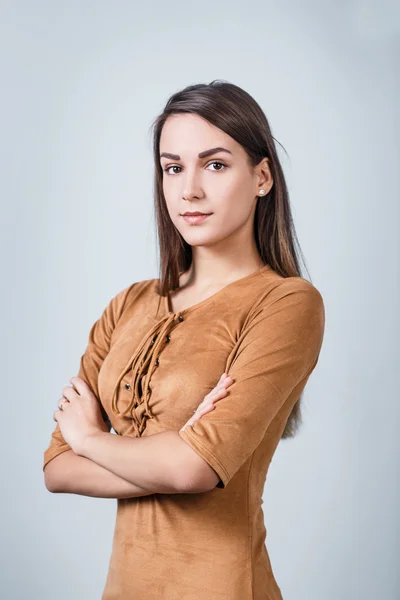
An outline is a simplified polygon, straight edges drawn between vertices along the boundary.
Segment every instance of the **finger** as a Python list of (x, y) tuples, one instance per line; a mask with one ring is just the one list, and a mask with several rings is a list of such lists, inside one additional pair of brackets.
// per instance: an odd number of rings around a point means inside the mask
[(210, 412), (215, 409), (215, 405), (211, 403), (201, 409), (197, 409), (195, 414), (191, 417), (185, 425), (184, 428), (188, 425), (192, 425), (204, 415)]
[(72, 384), (76, 390), (79, 395), (83, 394), (85, 392), (89, 389), (90, 389), (86, 381), (79, 377), (75, 376), (69, 379), (69, 380)]
[(196, 420), (205, 414), (215, 409), (215, 405), (211, 403), (195, 413), (195, 420)]
[(76, 391), (70, 386), (65, 386), (62, 388), (62, 392), (63, 398), (69, 401), (72, 401), (77, 398), (78, 395)]
[(211, 392), (212, 393), (213, 391), (217, 391), (230, 385), (233, 381), (233, 380), (230, 376), (226, 376), (221, 382), (220, 381)]
[(216, 388), (209, 393), (203, 400), (201, 404), (200, 404), (198, 408), (202, 407), (206, 404), (210, 402), (214, 402), (215, 400), (225, 396), (228, 392), (229, 393), (227, 389), (224, 386), (220, 388)]
[(214, 403), (226, 396), (229, 392), (225, 389), (221, 389), (220, 391), (212, 395), (206, 400), (206, 399), (200, 404), (196, 410), (196, 415), (205, 409), (207, 410), (208, 408), (213, 409), (214, 407)]
[(63, 410), (62, 405), (64, 404), (68, 404), (69, 402), (68, 398), (67, 400), (63, 395), (63, 397), (59, 399), (58, 403), (57, 403), (59, 410)]
[(194, 415), (190, 418), (194, 418), (205, 409), (206, 409), (211, 406), (213, 406), (213, 405), (212, 401), (208, 401), (207, 403), (203, 403), (200, 405), (199, 406), (194, 413)]
[(215, 385), (213, 389), (215, 389), (223, 385), (225, 378), (226, 380), (227, 374), (225, 373), (223, 373), (216, 385)]
[(224, 374), (224, 376), (220, 378), (220, 379), (216, 387), (217, 387), (224, 384), (226, 381), (226, 380), (230, 378), (231, 377), (226, 374)]
[(215, 393), (210, 394), (210, 399), (209, 397), (208, 401), (214, 402), (215, 400), (225, 396), (229, 393), (227, 389), (225, 388), (221, 388), (221, 389), (214, 392)]
[(208, 399), (210, 396), (221, 389), (222, 389), (225, 387), (224, 382), (222, 382), (218, 384), (204, 397), (204, 400)]

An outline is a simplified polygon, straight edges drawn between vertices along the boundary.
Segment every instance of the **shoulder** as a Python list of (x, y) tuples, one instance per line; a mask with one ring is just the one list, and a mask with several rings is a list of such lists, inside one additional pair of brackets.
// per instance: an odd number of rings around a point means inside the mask
[(312, 326), (317, 330), (324, 330), (325, 324), (325, 307), (323, 297), (319, 289), (309, 281), (301, 277), (284, 277), (274, 272), (268, 272), (264, 279), (262, 287), (257, 298), (252, 307), (248, 316), (250, 321), (264, 317), (275, 318), (277, 322), (285, 321), (292, 324), (296, 323), (299, 327)]
[(147, 279), (145, 280), (135, 281), (126, 286), (114, 295), (109, 302), (109, 306), (114, 314), (117, 321), (124, 311), (134, 304), (141, 302), (147, 302), (151, 296), (152, 298), (156, 292), (156, 287), (157, 279)]
[(324, 303), (322, 295), (318, 288), (309, 281), (301, 277), (288, 277), (286, 278), (282, 278), (271, 291), (270, 300), (276, 300), (282, 298), (288, 298), (292, 296), (296, 298), (298, 306), (303, 305), (320, 309), (324, 307)]
[(271, 269), (263, 273), (263, 279), (262, 288), (259, 300), (265, 307), (269, 304), (285, 298), (295, 297), (299, 304), (303, 303), (317, 307), (323, 308), (324, 303), (322, 295), (319, 289), (309, 281), (300, 276), (292, 277), (284, 277)]

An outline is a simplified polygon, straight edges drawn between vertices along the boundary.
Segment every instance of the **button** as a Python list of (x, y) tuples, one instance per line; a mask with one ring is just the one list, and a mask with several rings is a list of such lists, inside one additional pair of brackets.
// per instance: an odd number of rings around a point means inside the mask
[(125, 387), (128, 391), (131, 387), (129, 383), (126, 383), (125, 386)]
[(184, 319), (182, 315), (179, 315), (178, 319), (181, 323)]
[(168, 343), (169, 342), (171, 338), (170, 335), (166, 335), (166, 342)]

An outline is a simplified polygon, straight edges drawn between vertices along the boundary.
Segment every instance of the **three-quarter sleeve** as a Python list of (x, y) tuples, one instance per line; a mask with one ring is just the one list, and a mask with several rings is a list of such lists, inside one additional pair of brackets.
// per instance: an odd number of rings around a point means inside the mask
[[(98, 384), (98, 375), (102, 364), (110, 348), (111, 337), (117, 322), (123, 310), (127, 295), (135, 284), (132, 284), (121, 291), (109, 302), (99, 318), (95, 322), (90, 329), (89, 333), (87, 346), (83, 354), (80, 359), (79, 370), (77, 376), (86, 381), (97, 399), (99, 399)], [(58, 421), (52, 433), (50, 443), (44, 453), (44, 457), (43, 470), (48, 462), (60, 454), (71, 449), (63, 437)], [(101, 404), (100, 405), (101, 411), (104, 419), (107, 420), (108, 418)]]
[(225, 487), (262, 441), (272, 421), (296, 387), (301, 391), (318, 361), (324, 335), (325, 321), (325, 311), (322, 296), (315, 286), (303, 278), (286, 278), (255, 305), (250, 312), (228, 361), (226, 371), (235, 381), (228, 387), (229, 394), (216, 402), (213, 410), (179, 432), (180, 437), (188, 443), (216, 472), (221, 477), (217, 487)]

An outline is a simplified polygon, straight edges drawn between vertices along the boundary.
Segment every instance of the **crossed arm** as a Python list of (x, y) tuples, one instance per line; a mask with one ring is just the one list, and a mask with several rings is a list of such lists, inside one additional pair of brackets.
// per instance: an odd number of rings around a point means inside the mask
[[(68, 493), (107, 498), (128, 498), (149, 495), (155, 493), (197, 493), (213, 489), (219, 481), (219, 477), (212, 467), (181, 438), (178, 431), (167, 431), (144, 437), (137, 438), (115, 435), (99, 429), (91, 435), (86, 436), (80, 444), (59, 454), (47, 463), (44, 469), (46, 487), (50, 492)], [(225, 396), (232, 379), (224, 373), (218, 383), (204, 399), (195, 412), (182, 429), (190, 425), (214, 408), (214, 403)], [(80, 382), (85, 384), (80, 390), (85, 393), (86, 382)], [(89, 402), (93, 399), (91, 394), (86, 398)]]
[[(217, 411), (195, 428), (197, 435), (181, 437), (181, 431), (167, 431), (139, 438), (116, 436), (105, 431), (89, 437), (71, 451), (66, 448), (48, 462), (45, 468), (45, 485), (52, 491), (74, 493), (104, 497), (124, 497), (143, 496), (155, 493), (195, 493), (213, 489), (219, 481), (217, 473), (183, 438), (208, 441), (208, 448), (198, 440), (195, 447), (204, 447), (206, 456), (211, 457), (210, 446), (220, 457), (209, 461), (223, 469), (224, 485), (262, 441), (271, 422), (286, 405), (290, 409), (299, 396), (318, 361), (324, 333), (325, 313), (322, 296), (312, 284), (300, 278), (287, 278), (268, 293), (268, 301), (254, 312), (238, 342), (229, 372), (237, 382), (228, 402), (221, 402)], [(97, 372), (108, 351), (111, 334), (119, 313), (111, 302), (104, 315), (92, 328), (87, 349), (82, 359), (79, 374), (98, 397)], [(77, 411), (83, 410), (82, 402), (75, 403)], [(252, 401), (242, 402), (250, 394)], [(55, 446), (64, 440), (58, 436)]]
[(47, 489), (53, 493), (68, 493), (101, 498), (129, 498), (149, 495), (153, 493), (116, 475), (87, 458), (78, 455), (70, 449), (58, 455), (49, 462), (44, 469), (45, 483)]
[(219, 481), (218, 475), (179, 435), (178, 431), (166, 431), (148, 437), (134, 438), (103, 432), (89, 438), (83, 449), (77, 454), (71, 450), (66, 451), (52, 459), (45, 467), (45, 485), (50, 492), (68, 493), (107, 498), (126, 498), (150, 495), (154, 493), (197, 493), (213, 489)]

